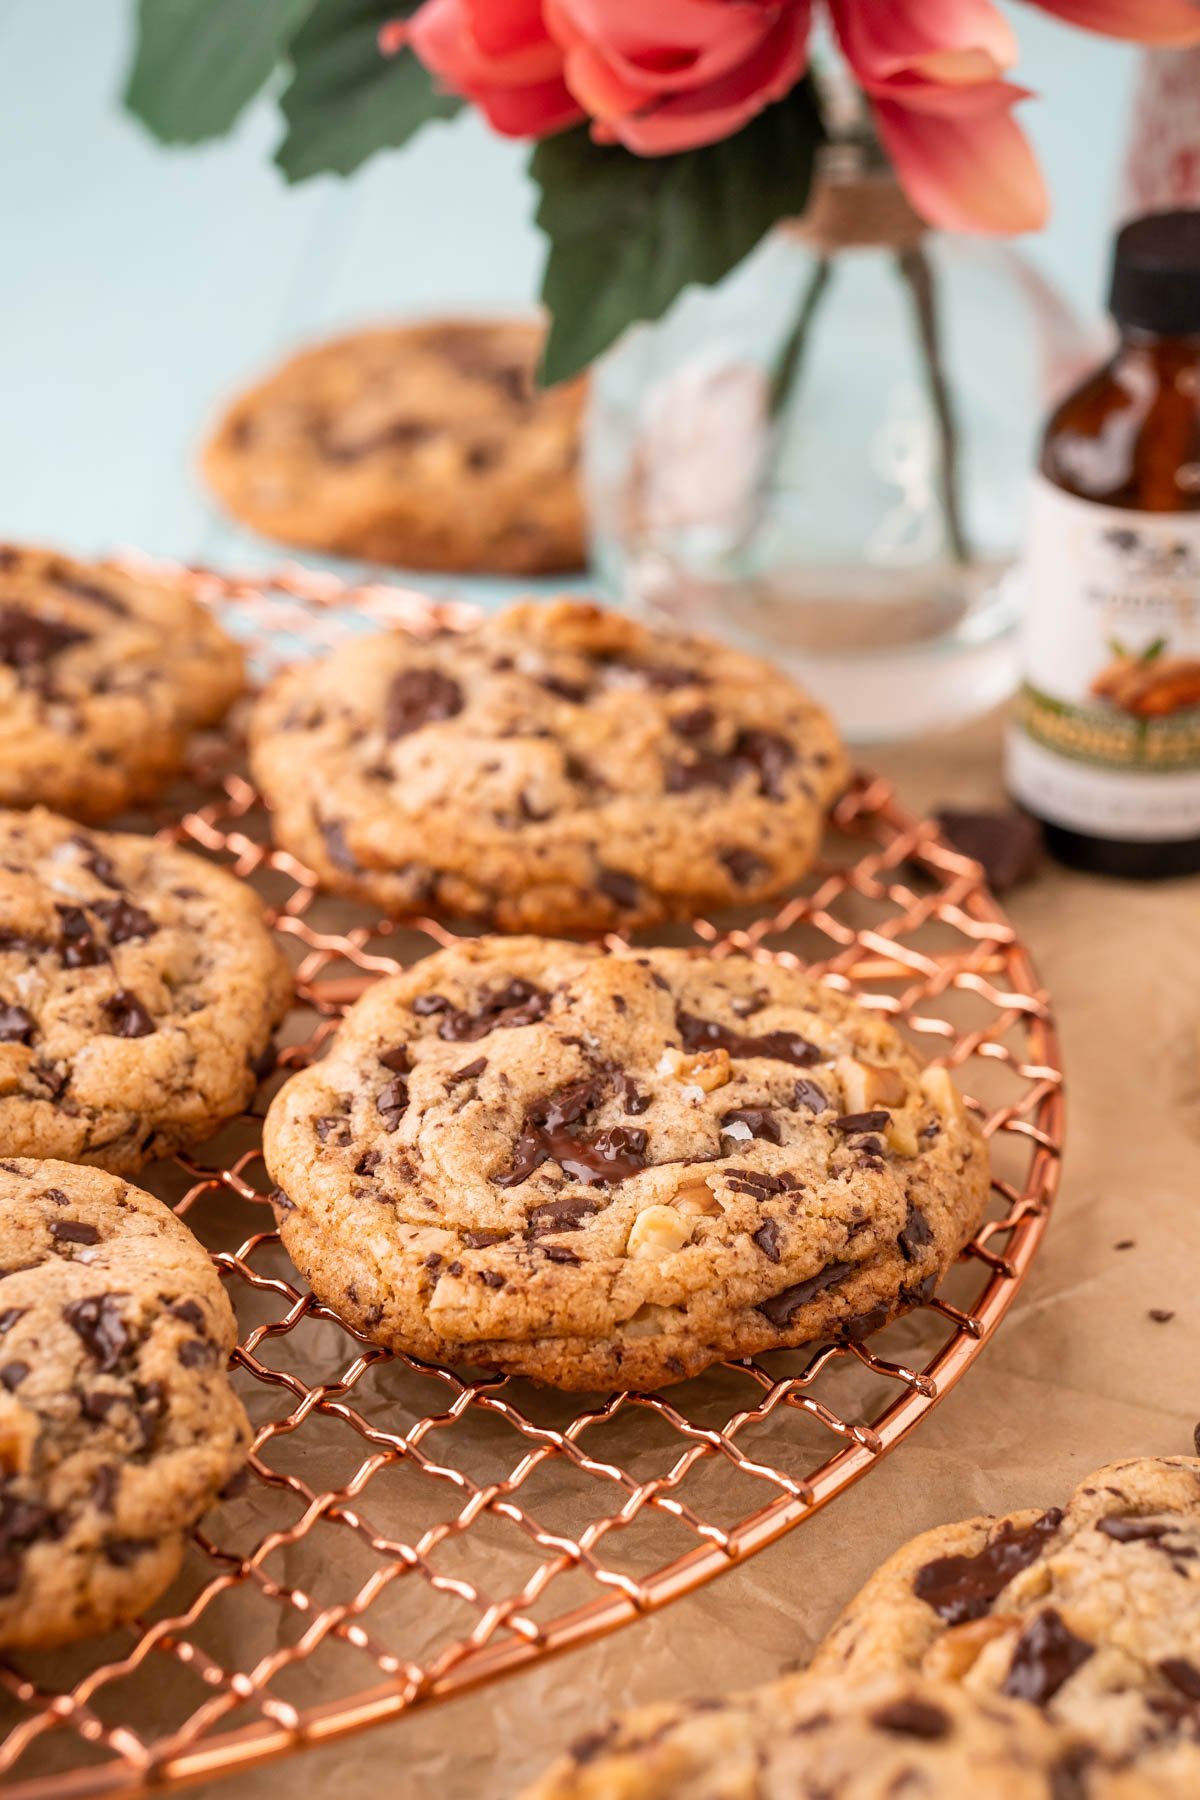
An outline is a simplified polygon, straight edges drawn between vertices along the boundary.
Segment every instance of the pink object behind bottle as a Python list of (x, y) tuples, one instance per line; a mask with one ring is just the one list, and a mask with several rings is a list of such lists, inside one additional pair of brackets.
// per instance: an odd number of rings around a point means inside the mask
[(1123, 219), (1150, 212), (1200, 205), (1200, 48), (1144, 52), (1136, 91), (1118, 215)]

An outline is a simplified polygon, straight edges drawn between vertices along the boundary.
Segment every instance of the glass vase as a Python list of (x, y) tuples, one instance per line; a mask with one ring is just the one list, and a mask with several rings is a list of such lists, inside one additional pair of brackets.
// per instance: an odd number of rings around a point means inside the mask
[(653, 618), (718, 634), (780, 661), (829, 704), (852, 740), (895, 737), (961, 721), (1003, 699), (1014, 682), (1013, 631), (1019, 600), (1015, 573), (1029, 469), (1047, 404), (1096, 353), (1096, 343), (1020, 254), (1003, 245), (927, 232), (890, 175), (825, 173), (806, 218), (780, 228), (718, 288), (689, 290), (660, 323), (633, 328), (595, 370), (585, 463), (597, 564), (604, 584)]

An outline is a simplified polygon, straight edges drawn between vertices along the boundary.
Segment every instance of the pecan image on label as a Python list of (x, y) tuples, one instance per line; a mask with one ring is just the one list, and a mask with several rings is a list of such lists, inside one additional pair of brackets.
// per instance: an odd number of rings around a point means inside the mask
[(1090, 685), (1092, 695), (1139, 719), (1163, 718), (1188, 708), (1200, 706), (1200, 658), (1165, 655), (1165, 640), (1157, 640), (1139, 655), (1121, 653), (1100, 671)]

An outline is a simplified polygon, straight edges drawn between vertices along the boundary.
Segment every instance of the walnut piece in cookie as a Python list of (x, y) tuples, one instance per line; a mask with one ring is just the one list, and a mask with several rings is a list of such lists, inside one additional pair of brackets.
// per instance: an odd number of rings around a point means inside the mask
[(152, 796), (181, 768), (191, 733), (219, 721), (245, 684), (243, 651), (181, 585), (164, 577), (136, 574), (112, 564), (77, 561), (49, 550), (5, 543), (0, 554), (0, 806), (47, 804), (80, 819), (99, 821)]
[(256, 1088), (260, 1063), (291, 996), (291, 975), (264, 922), (258, 896), (223, 869), (165, 843), (133, 835), (90, 831), (40, 808), (27, 813), (0, 811), (0, 1154), (61, 1157), (125, 1173), (202, 1138), (245, 1106)]
[(185, 1226), (161, 1202), (107, 1173), (57, 1161), (0, 1160), (0, 1649), (47, 1647), (72, 1642), (136, 1615), (169, 1585), (180, 1567), (188, 1531), (244, 1463), (250, 1440), (249, 1423), (225, 1370), (237, 1334), (231, 1309), (210, 1259)]
[(657, 1386), (692, 1376), (716, 1361), (831, 1337), (859, 1337), (929, 1297), (980, 1222), (989, 1186), (985, 1142), (943, 1069), (923, 1069), (890, 1025), (837, 992), (785, 967), (664, 950), (607, 952), (540, 938), (467, 940), (373, 986), (348, 1014), (324, 1059), (292, 1078), (271, 1103), (263, 1137), (286, 1248), (319, 1297), (375, 1342), (434, 1360), (516, 1372), (565, 1389)]
[(1145, 1783), (1127, 1792), (1186, 1797), (1200, 1792), (1200, 1459), (1164, 1456), (1110, 1464), (1080, 1483), (1064, 1508), (978, 1518), (932, 1530), (913, 1540), (885, 1563), (848, 1607), (814, 1658), (813, 1670), (854, 1684), (881, 1671), (913, 1673), (961, 1684), (982, 1700), (1007, 1695), (1034, 1704), (1117, 1780), (1130, 1773)]
[(817, 850), (827, 808), (845, 784), (848, 766), (834, 727), (819, 707), (769, 664), (708, 640), (657, 632), (587, 602), (522, 603), (470, 630), (421, 642), (402, 632), (349, 640), (322, 661), (296, 665), (273, 682), (254, 710), (252, 768), (272, 809), (277, 840), (310, 866), (324, 886), (365, 900), (395, 916), (425, 911), (483, 919), (504, 930), (575, 931), (639, 925), (703, 908), (755, 904), (782, 892), (807, 870)]
[(587, 1735), (522, 1796), (525, 1800), (818, 1800), (1013, 1800), (1119, 1800), (1076, 1780), (1078, 1760), (1072, 1748), (1033, 1708), (1011, 1700), (980, 1700), (953, 1685), (893, 1674), (853, 1683), (795, 1676), (722, 1698), (644, 1707)]
[(586, 523), (577, 465), (586, 385), (581, 379), (541, 390), (535, 377), (545, 332), (539, 322), (523, 319), (446, 319), (406, 326), (360, 331), (304, 349), (230, 404), (203, 451), (205, 480), (232, 514), (267, 538), (368, 561), (411, 568), (532, 574), (575, 570), (586, 562)]

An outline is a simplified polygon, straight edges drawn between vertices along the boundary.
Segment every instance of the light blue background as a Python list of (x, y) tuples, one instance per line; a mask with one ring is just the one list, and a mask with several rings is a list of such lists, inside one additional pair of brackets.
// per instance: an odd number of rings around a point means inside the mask
[[(0, 0), (0, 535), (52, 540), (85, 552), (129, 544), (178, 558), (260, 561), (270, 553), (220, 524), (191, 472), (196, 440), (219, 397), (298, 340), (350, 322), (426, 309), (525, 302), (535, 291), (541, 254), (519, 147), (492, 140), (472, 117), (432, 129), (406, 152), (381, 156), (347, 183), (328, 177), (289, 191), (268, 160), (280, 128), (266, 101), (246, 115), (233, 139), (196, 150), (164, 151), (118, 108), (134, 0)], [(1081, 307), (1095, 309), (1100, 296), (1135, 56), (1128, 48), (1084, 36), (1024, 4), (1011, 8), (1024, 46), (1020, 77), (1045, 95), (1022, 112), (1053, 186), (1056, 216), (1050, 232), (1028, 246), (1040, 264)]]

